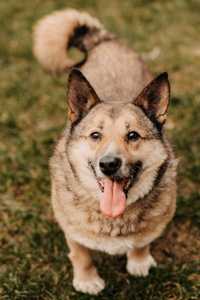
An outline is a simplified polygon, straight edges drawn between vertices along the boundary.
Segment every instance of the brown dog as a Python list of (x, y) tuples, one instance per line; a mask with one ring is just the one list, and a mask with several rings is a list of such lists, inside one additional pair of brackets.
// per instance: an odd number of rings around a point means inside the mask
[(127, 269), (130, 274), (138, 276), (146, 276), (151, 266), (156, 266), (155, 261), (149, 251), (149, 244), (158, 237), (174, 215), (176, 199), (176, 162), (170, 145), (165, 136), (164, 127), (169, 103), (170, 91), (167, 73), (163, 73), (153, 80), (151, 75), (143, 63), (134, 52), (118, 41), (112, 34), (108, 33), (98, 21), (85, 13), (80, 13), (74, 10), (65, 10), (46, 17), (37, 24), (34, 35), (34, 52), (37, 58), (44, 68), (53, 72), (62, 72), (76, 65), (68, 56), (65, 49), (73, 46), (78, 48), (86, 54), (84, 60), (78, 65), (79, 69), (73, 69), (70, 74), (68, 88), (68, 121), (67, 126), (56, 146), (55, 151), (50, 163), (52, 183), (52, 200), (55, 216), (65, 234), (70, 250), (69, 257), (72, 263), (74, 272), (73, 284), (76, 290), (92, 294), (96, 294), (104, 288), (104, 281), (99, 276), (92, 262), (89, 249), (104, 251), (110, 254), (127, 254)]

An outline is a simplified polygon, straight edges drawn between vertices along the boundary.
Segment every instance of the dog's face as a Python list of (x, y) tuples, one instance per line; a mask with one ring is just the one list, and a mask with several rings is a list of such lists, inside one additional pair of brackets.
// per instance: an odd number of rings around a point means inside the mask
[(100, 202), (100, 208), (103, 214), (112, 217), (116, 217), (122, 214), (125, 210), (126, 206), (149, 193), (154, 185), (159, 173), (160, 169), (167, 160), (167, 151), (162, 140), (162, 126), (165, 120), (169, 99), (169, 85), (166, 73), (162, 74), (149, 84), (135, 100), (131, 103), (122, 102), (104, 103), (100, 100), (91, 86), (79, 71), (75, 70), (70, 74), (68, 99), (69, 109), (69, 118), (71, 122), (71, 134), (68, 144), (68, 153), (74, 174), (87, 191)]

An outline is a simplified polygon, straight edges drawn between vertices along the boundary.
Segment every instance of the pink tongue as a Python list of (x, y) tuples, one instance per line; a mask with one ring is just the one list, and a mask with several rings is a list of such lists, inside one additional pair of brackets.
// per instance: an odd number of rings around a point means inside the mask
[(116, 217), (120, 215), (124, 212), (125, 208), (126, 201), (126, 197), (122, 187), (120, 184), (114, 181), (114, 182), (108, 179), (104, 179), (104, 190), (100, 204), (100, 208), (103, 214), (107, 216), (114, 217)]

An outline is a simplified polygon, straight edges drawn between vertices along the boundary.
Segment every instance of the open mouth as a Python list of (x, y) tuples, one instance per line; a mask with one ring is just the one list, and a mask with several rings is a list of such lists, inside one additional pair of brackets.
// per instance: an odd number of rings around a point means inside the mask
[[(114, 182), (116, 182), (122, 186), (120, 187), (122, 187), (125, 194), (127, 194), (128, 188), (130, 184), (131, 180), (131, 178), (125, 178), (115, 177), (111, 177), (110, 180)], [(105, 178), (104, 179), (100, 178), (97, 178), (97, 181), (100, 189), (102, 193), (104, 192), (104, 188)]]
[(113, 218), (115, 218), (123, 214), (125, 210), (126, 206), (126, 200), (129, 189), (130, 189), (137, 179), (139, 171), (141, 170), (142, 164), (141, 162), (137, 162), (130, 168), (130, 172), (129, 177), (113, 176), (98, 178), (95, 169), (91, 163), (90, 164), (91, 167), (95, 176), (101, 192), (100, 209), (102, 213), (106, 216)]

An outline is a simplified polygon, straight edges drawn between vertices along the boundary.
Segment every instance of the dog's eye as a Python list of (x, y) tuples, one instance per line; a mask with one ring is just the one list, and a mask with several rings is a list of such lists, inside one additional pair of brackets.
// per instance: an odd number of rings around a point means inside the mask
[(135, 141), (139, 139), (140, 137), (139, 133), (136, 132), (136, 131), (132, 131), (128, 133), (127, 136), (127, 140), (130, 141)]
[(101, 139), (102, 135), (100, 132), (92, 132), (90, 135), (90, 136), (93, 140), (97, 140)]

